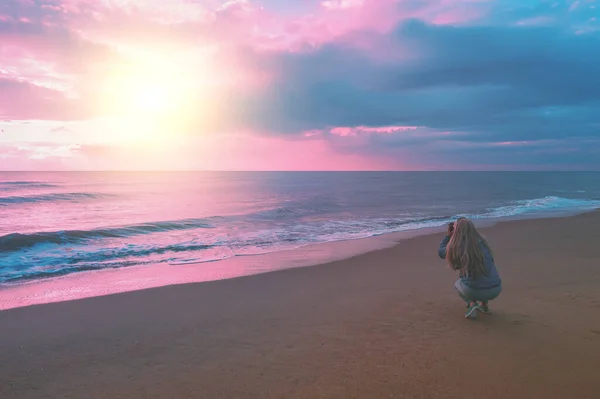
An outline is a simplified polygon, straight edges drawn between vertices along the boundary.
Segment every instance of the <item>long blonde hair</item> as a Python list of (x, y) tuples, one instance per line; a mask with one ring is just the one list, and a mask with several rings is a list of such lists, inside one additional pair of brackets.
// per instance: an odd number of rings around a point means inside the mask
[(460, 270), (462, 274), (470, 276), (475, 278), (483, 274), (487, 274), (485, 263), (485, 249), (493, 259), (493, 253), (488, 243), (477, 230), (472, 222), (466, 218), (459, 218), (454, 225), (454, 230), (446, 248), (446, 258), (450, 267), (456, 270)]

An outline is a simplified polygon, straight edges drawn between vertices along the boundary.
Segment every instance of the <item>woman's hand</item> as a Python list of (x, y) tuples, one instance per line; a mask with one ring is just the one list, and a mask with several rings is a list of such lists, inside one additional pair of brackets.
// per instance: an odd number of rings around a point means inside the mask
[(454, 229), (454, 223), (449, 223), (447, 231), (447, 236), (450, 237), (452, 236)]

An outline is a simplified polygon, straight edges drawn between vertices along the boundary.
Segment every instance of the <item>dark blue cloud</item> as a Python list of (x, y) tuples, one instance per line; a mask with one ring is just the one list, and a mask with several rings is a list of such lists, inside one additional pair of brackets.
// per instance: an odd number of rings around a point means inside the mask
[(600, 38), (593, 34), (578, 34), (561, 26), (431, 26), (418, 21), (409, 21), (401, 24), (392, 34), (393, 42), (404, 48), (412, 49), (419, 55), (393, 64), (377, 62), (349, 45), (329, 45), (311, 53), (278, 55), (263, 61), (265, 67), (277, 70), (281, 79), (261, 97), (241, 102), (239, 114), (242, 122), (259, 130), (281, 133), (295, 133), (308, 129), (325, 129), (332, 126), (355, 126), (414, 125), (449, 131), (476, 132), (474, 140), (498, 140), (505, 141), (568, 138), (599, 138), (600, 76), (597, 69), (600, 64)]
[[(267, 58), (261, 56), (261, 67), (278, 72), (280, 79), (258, 98), (240, 99), (235, 104), (239, 123), (259, 130), (280, 134), (293, 134), (312, 129), (328, 129), (335, 126), (372, 126), (403, 125), (420, 126), (434, 130), (468, 133), (459, 139), (470, 143), (487, 142), (540, 141), (541, 145), (511, 146), (448, 147), (450, 158), (478, 151), (471, 161), (497, 162), (500, 156), (503, 161), (541, 163), (553, 158), (563, 164), (575, 162), (600, 165), (600, 50), (600, 35), (578, 32), (567, 24), (537, 25), (492, 24), (484, 26), (432, 26), (419, 21), (405, 21), (390, 35), (376, 39), (393, 44), (389, 51), (406, 50), (406, 58), (399, 54), (397, 63), (380, 62), (348, 44), (331, 44), (315, 51), (299, 54), (280, 54)], [(401, 132), (382, 139), (372, 136), (355, 151), (385, 151), (426, 146), (430, 139), (418, 140)], [(536, 10), (516, 9), (512, 19), (518, 20), (538, 15)], [(444, 151), (430, 148), (429, 152), (444, 156)]]

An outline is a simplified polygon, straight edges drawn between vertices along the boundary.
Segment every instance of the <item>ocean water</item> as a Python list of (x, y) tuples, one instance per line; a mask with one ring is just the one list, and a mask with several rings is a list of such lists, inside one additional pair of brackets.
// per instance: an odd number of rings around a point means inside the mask
[(389, 233), (443, 225), (459, 216), (481, 219), (540, 216), (576, 212), (600, 208), (600, 173), (564, 172), (350, 172), (346, 173), (312, 172), (71, 172), (67, 173), (0, 172), (0, 284), (9, 284), (83, 271), (153, 264), (202, 264), (237, 256), (248, 256), (300, 247), (308, 244), (361, 238)]

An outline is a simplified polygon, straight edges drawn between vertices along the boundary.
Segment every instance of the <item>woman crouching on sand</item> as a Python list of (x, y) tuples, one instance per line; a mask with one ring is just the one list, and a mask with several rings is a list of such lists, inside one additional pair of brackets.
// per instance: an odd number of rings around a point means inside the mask
[(455, 223), (449, 223), (447, 234), (439, 246), (438, 254), (443, 259), (447, 259), (449, 266), (453, 269), (459, 271), (460, 278), (454, 283), (459, 295), (467, 303), (467, 310), (464, 316), (470, 319), (475, 319), (479, 311), (489, 313), (488, 301), (496, 298), (501, 293), (501, 279), (495, 265), (492, 251), (487, 242), (479, 233), (472, 222), (465, 218), (459, 218)]

